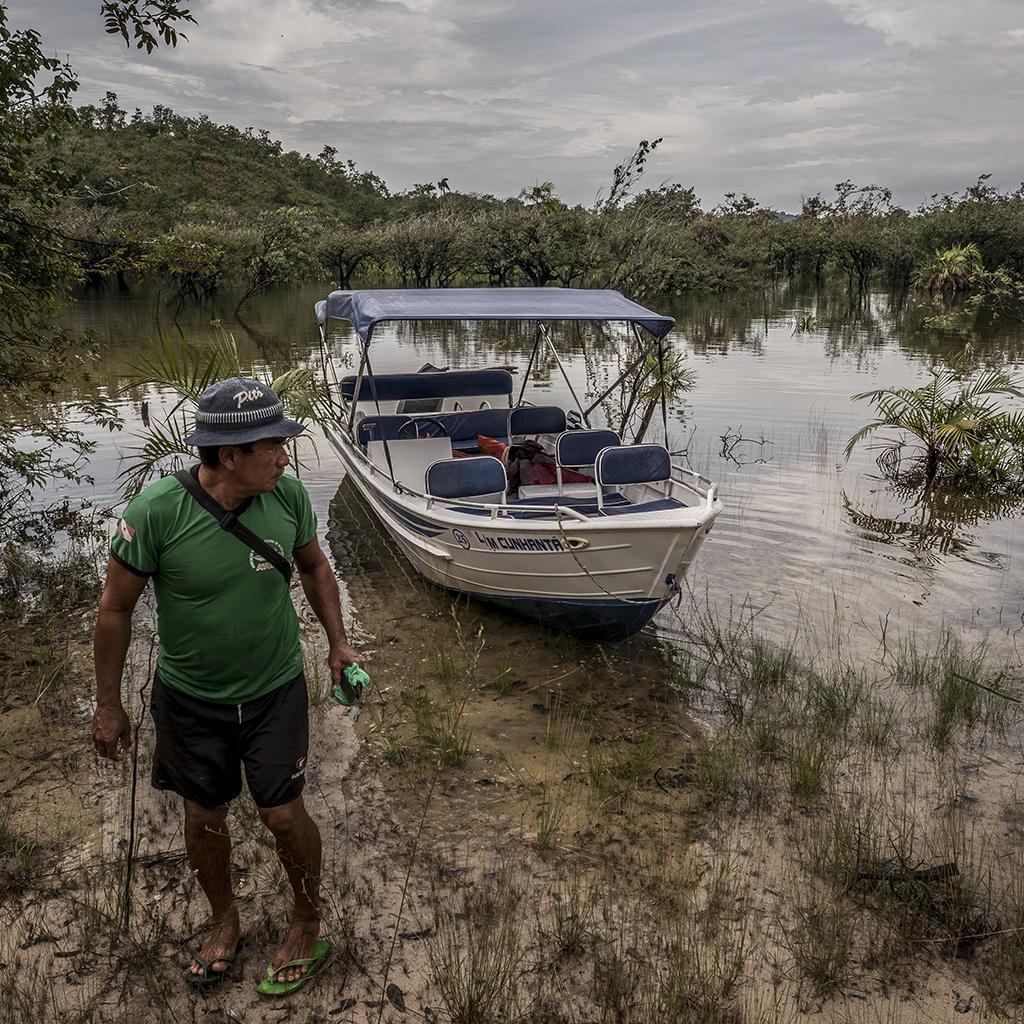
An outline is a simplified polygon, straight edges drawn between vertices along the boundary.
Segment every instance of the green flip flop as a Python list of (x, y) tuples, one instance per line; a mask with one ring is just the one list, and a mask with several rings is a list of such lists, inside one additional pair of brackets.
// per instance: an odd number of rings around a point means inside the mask
[[(240, 938), (233, 954), (216, 957), (212, 961), (208, 962), (197, 953), (192, 955), (190, 963), (181, 970), (187, 985), (197, 989), (205, 989), (218, 985), (230, 971), (231, 967), (243, 948), (244, 941)], [(194, 959), (203, 969), (203, 974), (196, 974), (191, 971), (191, 963)], [(219, 963), (226, 963), (227, 965), (222, 971), (213, 970), (213, 965)]]
[[(295, 960), (276, 967), (272, 965), (268, 966), (266, 976), (257, 987), (258, 993), (265, 996), (282, 996), (295, 992), (314, 977), (326, 961), (331, 951), (331, 946), (325, 939), (318, 939), (314, 948), (312, 956)], [(300, 966), (308, 966), (308, 970), (296, 980), (281, 982), (274, 980), (281, 971)]]

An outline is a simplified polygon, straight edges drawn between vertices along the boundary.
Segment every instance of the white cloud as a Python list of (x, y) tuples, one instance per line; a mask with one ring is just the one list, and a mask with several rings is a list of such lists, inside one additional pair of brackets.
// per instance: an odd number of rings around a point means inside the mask
[(1024, 13), (1018, 0), (824, 0), (840, 10), (848, 21), (879, 31), (890, 45), (933, 46), (966, 38), (993, 37), (1003, 32), (1019, 29), (1024, 25)]
[(600, 0), (205, 0), (179, 49), (144, 55), (103, 34), (99, 15), (78, 0), (53, 0), (42, 9), (12, 0), (10, 22), (40, 28), (47, 46), (68, 53), (82, 80), (83, 103), (114, 89), (126, 108), (163, 103), (183, 113), (205, 112), (218, 121), (267, 129), (288, 147), (315, 153), (326, 142), (398, 188), (448, 175), (454, 187), (509, 196), (527, 184), (550, 179), (570, 201), (588, 202), (641, 137), (666, 139), (648, 164), (648, 185), (671, 179), (693, 184), (711, 205), (726, 191), (746, 191), (783, 210), (847, 177), (892, 186), (901, 202), (913, 205), (932, 191), (959, 188), (986, 170), (1011, 187), (1019, 174), (1019, 110), (1024, 97), (1018, 55), (1024, 40), (1024, 9), (1014, 0), (772, 0), (644, 0), (632, 8)]

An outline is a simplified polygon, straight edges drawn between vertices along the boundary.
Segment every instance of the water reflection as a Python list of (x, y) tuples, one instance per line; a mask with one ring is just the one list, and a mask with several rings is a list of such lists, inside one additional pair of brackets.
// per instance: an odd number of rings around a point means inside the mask
[[(678, 318), (670, 343), (697, 375), (696, 386), (670, 405), (668, 445), (687, 452), (694, 467), (717, 481), (726, 507), (691, 582), (726, 601), (748, 595), (784, 625), (810, 605), (831, 605), (837, 591), (848, 609), (869, 621), (907, 604), (923, 604), (922, 616), (994, 627), (1024, 610), (1024, 600), (1011, 569), (1019, 544), (1020, 503), (972, 501), (935, 493), (922, 500), (879, 483), (870, 452), (858, 451), (848, 463), (841, 456), (845, 441), (864, 420), (864, 409), (849, 401), (852, 394), (880, 386), (917, 385), (933, 358), (961, 348), (962, 338), (925, 331), (907, 295), (882, 291), (852, 297), (843, 285), (797, 281), (741, 294), (682, 297), (656, 307)], [(174, 326), (155, 290), (85, 299), (71, 310), (72, 326), (93, 331), (105, 357), (78, 381), (79, 394), (120, 389), (145, 346), (162, 332), (180, 332), (194, 347), (211, 344), (219, 331), (231, 330), (244, 366), (272, 374), (319, 360), (311, 308), (331, 287), (325, 282), (259, 295), (246, 309), (245, 326), (233, 322), (228, 298), (186, 308)], [(382, 324), (373, 336), (373, 368), (378, 372), (414, 369), (425, 362), (456, 367), (509, 366), (520, 381), (536, 337), (531, 324)], [(623, 327), (569, 324), (558, 329), (557, 342), (576, 389), (594, 399), (629, 363), (632, 345)], [(96, 434), (102, 445), (91, 467), (97, 485), (86, 495), (106, 504), (117, 500), (120, 452), (136, 443), (143, 399), (158, 407), (161, 396), (138, 388), (123, 396), (127, 430), (117, 438)], [(322, 436), (302, 471), (325, 529), (343, 472)], [(349, 514), (346, 540), (335, 553), (357, 591), (362, 553), (380, 568), (381, 548), (363, 543), (380, 525)], [(408, 602), (430, 602), (413, 574), (399, 571), (400, 559), (389, 558), (353, 602), (373, 602), (373, 590), (387, 576)], [(1020, 365), (1022, 332), (988, 329), (976, 343), (978, 359)], [(567, 404), (572, 400), (553, 360), (544, 355), (526, 398)], [(330, 350), (342, 373), (356, 350), (348, 324), (331, 324)], [(607, 402), (594, 416), (597, 423), (616, 419), (617, 405)], [(662, 440), (660, 413), (652, 419), (653, 439)], [(729, 446), (736, 433), (759, 442)]]
[[(974, 557), (979, 525), (1019, 515), (1024, 506), (1024, 494), (1003, 494), (981, 496), (967, 495), (942, 488), (913, 489), (890, 484), (881, 491), (886, 501), (903, 505), (899, 511), (891, 514), (870, 511), (854, 503), (843, 490), (842, 499), (847, 519), (863, 539), (886, 542), (912, 553), (916, 564), (931, 568), (937, 567), (945, 556)], [(995, 568), (1001, 568), (1001, 555), (980, 553), (983, 560)]]

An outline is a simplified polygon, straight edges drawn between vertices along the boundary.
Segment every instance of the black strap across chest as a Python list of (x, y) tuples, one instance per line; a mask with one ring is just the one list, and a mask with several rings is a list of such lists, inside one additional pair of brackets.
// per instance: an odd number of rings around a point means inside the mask
[(273, 566), (283, 575), (286, 585), (290, 585), (292, 573), (292, 563), (284, 557), (240, 522), (239, 517), (251, 504), (253, 498), (248, 498), (234, 510), (227, 510), (203, 488), (198, 479), (198, 465), (190, 469), (183, 469), (176, 472), (174, 477), (201, 507), (217, 521), (221, 528), (230, 533)]

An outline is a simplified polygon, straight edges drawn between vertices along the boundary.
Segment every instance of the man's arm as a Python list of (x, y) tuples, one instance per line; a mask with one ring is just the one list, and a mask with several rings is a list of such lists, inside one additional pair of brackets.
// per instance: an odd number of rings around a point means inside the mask
[(136, 604), (149, 578), (130, 572), (112, 557), (108, 557), (106, 579), (98, 610), (94, 643), (94, 658), (97, 688), (97, 705), (93, 719), (91, 732), (97, 754), (115, 760), (121, 760), (123, 753), (130, 750), (132, 741), (130, 723), (121, 701), (121, 680), (131, 636), (131, 619)]
[(304, 547), (295, 549), (294, 558), (304, 592), (314, 612), (324, 628), (329, 642), (329, 652), (328, 661), (334, 685), (339, 685), (342, 670), (350, 664), (363, 664), (363, 658), (349, 644), (345, 631), (341, 612), (339, 591), (336, 577), (315, 535)]

